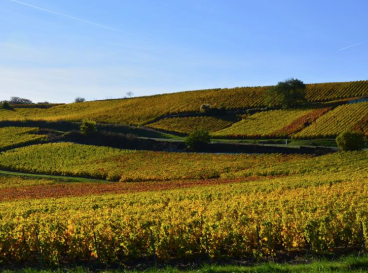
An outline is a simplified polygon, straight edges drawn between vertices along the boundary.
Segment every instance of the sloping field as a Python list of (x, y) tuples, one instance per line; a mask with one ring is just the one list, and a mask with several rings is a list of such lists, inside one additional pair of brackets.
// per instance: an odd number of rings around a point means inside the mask
[[(367, 135), (367, 132), (364, 128), (364, 124), (361, 124), (364, 119), (368, 116), (368, 102), (362, 102), (360, 103), (344, 105), (340, 106), (324, 115), (311, 125), (295, 135), (294, 138), (307, 138), (330, 137), (334, 137), (341, 133), (345, 131), (352, 131), (356, 130), (365, 132)], [(359, 127), (364, 129), (360, 130)]]
[(236, 118), (230, 118), (225, 116), (223, 117), (186, 117), (168, 118), (162, 119), (156, 122), (146, 125), (147, 126), (155, 129), (186, 134), (188, 134), (195, 130), (200, 129), (205, 130), (209, 132), (215, 132), (225, 128), (236, 122)]
[[(368, 208), (368, 173), (359, 171), (368, 167), (368, 152), (336, 153), (336, 154), (298, 161), (303, 168), (313, 170), (318, 165), (325, 166), (312, 172), (223, 185), (127, 194), (103, 194), (77, 197), (1, 201), (0, 212), (1, 241), (0, 263), (10, 263), (28, 261), (38, 262), (41, 253), (44, 265), (56, 265), (96, 259), (103, 263), (114, 264), (128, 263), (140, 259), (153, 259), (152, 241), (154, 243), (156, 257), (161, 262), (174, 259), (187, 260), (204, 258), (208, 255), (213, 259), (246, 259), (270, 255), (299, 253), (304, 256), (307, 250), (312, 253), (337, 253), (342, 250), (360, 249), (367, 246)], [(295, 165), (284, 164), (285, 168), (294, 169)], [(334, 167), (326, 169), (327, 163)]]
[(315, 112), (315, 109), (288, 109), (286, 110), (277, 110), (261, 112), (247, 117), (229, 127), (214, 133), (212, 135), (216, 137), (230, 137), (234, 138), (239, 137), (249, 137), (253, 138), (264, 137), (280, 137), (289, 135), (295, 132), (295, 130), (300, 130), (299, 125), (304, 126), (304, 118), (310, 116)]
[(355, 97), (364, 96), (368, 95), (368, 81), (356, 81), (354, 82), (327, 83), (313, 84), (308, 84), (306, 90), (306, 97), (309, 101), (313, 102), (324, 101), (330, 101), (339, 99)]
[(35, 143), (43, 140), (47, 137), (43, 135), (33, 134), (38, 132), (39, 130), (38, 128), (12, 127), (3, 127), (5, 128), (0, 128), (0, 150), (2, 150), (15, 147), (22, 145)]
[(186, 179), (200, 179), (217, 178), (224, 173), (242, 170), (260, 165), (265, 167), (280, 162), (297, 160), (310, 157), (309, 156), (295, 155), (287, 156), (279, 154), (250, 155), (242, 154), (228, 155), (185, 153), (175, 153), (140, 151), (124, 150), (86, 145), (81, 145), (69, 143), (55, 143), (30, 146), (9, 151), (0, 155), (0, 168), (4, 169), (31, 173), (52, 174), (99, 178), (111, 180), (130, 181), (144, 181)]
[[(151, 122), (158, 118), (168, 114), (199, 111), (201, 104), (206, 103), (219, 107), (224, 107), (229, 110), (235, 109), (261, 107), (265, 106), (265, 92), (269, 87), (240, 87), (242, 88), (224, 89), (215, 89), (199, 91), (182, 92), (155, 96), (126, 99), (102, 101), (78, 103), (56, 106), (49, 109), (31, 108), (17, 108), (13, 111), (5, 110), (0, 110), (0, 120), (43, 120), (54, 121), (58, 120), (79, 121), (85, 118), (90, 118), (99, 122), (108, 123), (141, 125)], [(325, 101), (344, 98), (368, 95), (368, 81), (358, 81), (360, 82), (337, 83), (312, 84), (307, 85), (306, 96), (311, 101)]]
[(29, 119), (54, 121), (58, 120), (79, 121), (85, 118), (90, 118), (100, 122), (106, 123), (129, 124), (139, 125), (148, 123), (159, 117), (169, 114), (187, 112), (198, 112), (202, 103), (209, 103), (214, 106), (223, 106), (230, 109), (258, 107), (263, 105), (266, 87), (244, 87), (246, 88), (220, 89), (186, 92), (127, 99), (77, 103), (58, 106), (48, 109), (16, 109), (13, 111), (0, 110), (0, 120), (25, 120)]

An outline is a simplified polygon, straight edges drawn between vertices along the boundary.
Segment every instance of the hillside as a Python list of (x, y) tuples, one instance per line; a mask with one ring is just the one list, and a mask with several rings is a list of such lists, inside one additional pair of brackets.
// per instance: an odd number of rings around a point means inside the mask
[[(9, 120), (37, 120), (56, 121), (60, 120), (71, 121), (80, 121), (86, 118), (94, 119), (98, 122), (104, 123), (136, 125), (142, 125), (147, 124), (167, 115), (198, 112), (201, 105), (207, 103), (217, 107), (223, 107), (228, 111), (240, 109), (246, 109), (262, 107), (266, 106), (265, 99), (265, 92), (269, 87), (240, 87), (242, 88), (222, 89), (215, 89), (196, 91), (192, 91), (128, 99), (112, 100), (78, 103), (56, 106), (48, 109), (40, 108), (17, 108), (13, 111), (0, 110), (0, 121)], [(368, 95), (368, 81), (359, 81), (355, 82), (330, 83), (312, 84), (307, 84), (306, 95), (307, 99), (311, 102), (323, 102), (346, 98), (350, 98)]]

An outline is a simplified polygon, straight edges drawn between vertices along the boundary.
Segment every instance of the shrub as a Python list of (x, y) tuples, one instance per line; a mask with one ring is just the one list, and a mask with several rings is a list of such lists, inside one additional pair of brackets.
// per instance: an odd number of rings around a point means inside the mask
[(343, 132), (336, 138), (336, 142), (340, 150), (345, 151), (349, 151), (362, 150), (364, 147), (365, 142), (364, 135), (360, 133), (356, 132)]
[(84, 119), (80, 128), (81, 132), (85, 135), (89, 135), (93, 134), (97, 132), (97, 125), (95, 121), (87, 119)]
[(222, 107), (218, 108), (213, 106), (209, 104), (202, 104), (200, 107), (200, 112), (205, 114), (214, 116), (218, 115), (222, 115), (226, 114), (226, 110), (225, 107)]
[(8, 101), (2, 101), (0, 104), (0, 109), (10, 110), (13, 109), (9, 103)]
[(212, 108), (213, 107), (209, 104), (202, 104), (200, 107), (200, 112), (203, 113), (208, 113)]
[(210, 135), (208, 131), (202, 130), (195, 130), (186, 137), (185, 142), (188, 148), (196, 150), (200, 149), (207, 144), (210, 143)]

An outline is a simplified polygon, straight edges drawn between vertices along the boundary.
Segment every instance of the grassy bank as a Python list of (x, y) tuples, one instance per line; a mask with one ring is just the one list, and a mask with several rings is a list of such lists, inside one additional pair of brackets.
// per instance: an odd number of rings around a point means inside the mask
[(181, 268), (169, 266), (165, 267), (159, 267), (127, 269), (119, 268), (121, 269), (103, 269), (103, 267), (99, 267), (94, 269), (79, 267), (71, 268), (43, 269), (30, 268), (18, 270), (4, 270), (3, 273), (37, 273), (41, 272), (46, 273), (50, 273), (54, 272), (61, 273), (69, 272), (78, 273), (101, 272), (112, 273), (116, 273), (124, 271), (127, 272), (163, 273), (176, 273), (180, 272), (191, 273), (201, 273), (199, 272), (208, 273), (240, 273), (275, 272), (325, 272), (366, 272), (368, 269), (368, 257), (366, 256), (358, 258), (354, 256), (342, 258), (336, 261), (330, 261), (324, 260), (301, 264), (281, 264), (267, 263), (250, 266), (228, 265), (205, 265), (197, 267), (195, 266), (181, 267)]

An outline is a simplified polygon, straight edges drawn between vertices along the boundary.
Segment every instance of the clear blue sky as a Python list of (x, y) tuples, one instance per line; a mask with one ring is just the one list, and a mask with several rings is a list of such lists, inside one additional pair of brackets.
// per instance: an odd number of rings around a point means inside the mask
[(129, 90), (137, 96), (207, 88), (270, 85), (291, 77), (300, 79), (307, 83), (322, 82), (364, 80), (368, 79), (368, 0), (159, 0), (0, 0), (0, 100), (8, 99), (12, 96), (26, 97), (34, 101), (70, 102), (80, 95), (88, 100), (124, 97)]

